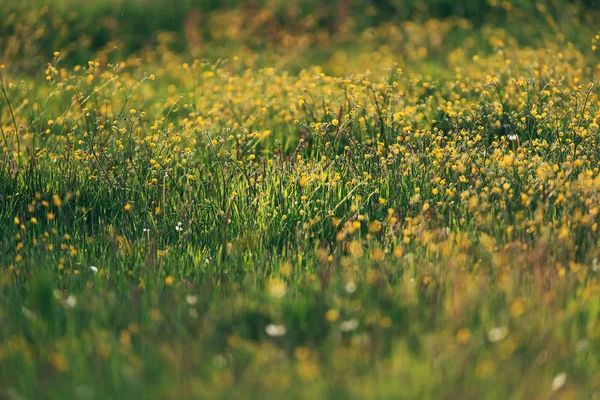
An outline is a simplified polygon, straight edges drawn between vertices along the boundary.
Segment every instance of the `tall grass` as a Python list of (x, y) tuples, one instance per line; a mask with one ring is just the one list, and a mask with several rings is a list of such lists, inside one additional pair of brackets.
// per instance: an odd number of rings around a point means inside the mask
[[(317, 6), (301, 12), (297, 32), (283, 24), (268, 25), (287, 4), (256, 4), (257, 14), (218, 10), (209, 19), (213, 24), (187, 34), (183, 45), (168, 24), (150, 32), (144, 20), (123, 16), (121, 44), (94, 41), (106, 21), (120, 10), (87, 3), (72, 18), (53, 8), (0, 18), (1, 42), (6, 44), (0, 79), (0, 393), (7, 398), (455, 398), (594, 398), (600, 389), (600, 313), (598, 224), (600, 220), (598, 40), (592, 24), (565, 25), (578, 11), (557, 15), (539, 5), (528, 27), (491, 16), (483, 23), (457, 18), (379, 22), (366, 29), (350, 24), (363, 16), (350, 14), (346, 27), (313, 26), (307, 21), (321, 12)], [(518, 18), (530, 8), (486, 3)], [(153, 5), (144, 3), (144, 18), (151, 18)], [(456, 6), (442, 15), (461, 13)], [(533, 28), (539, 33), (523, 42)], [(205, 30), (217, 39), (197, 35)]]

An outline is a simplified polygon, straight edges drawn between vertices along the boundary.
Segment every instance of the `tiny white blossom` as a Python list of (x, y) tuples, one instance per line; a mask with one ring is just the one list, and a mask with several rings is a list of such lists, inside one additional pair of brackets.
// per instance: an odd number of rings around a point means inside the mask
[(492, 329), (488, 332), (488, 340), (493, 343), (500, 341), (506, 338), (509, 332), (507, 327), (503, 326), (501, 327), (496, 327)]
[(351, 281), (347, 283), (345, 287), (346, 292), (350, 294), (354, 293), (356, 291), (357, 287), (354, 281)]
[(195, 305), (197, 302), (197, 297), (193, 295), (188, 295), (187, 294), (186, 299), (187, 304), (191, 305)]
[(350, 320), (345, 321), (340, 324), (339, 329), (343, 332), (349, 332), (354, 330), (358, 327), (359, 323), (358, 320), (354, 319), (350, 319)]
[(77, 302), (76, 298), (72, 295), (70, 295), (65, 299), (64, 304), (67, 308), (73, 308), (76, 306)]
[(560, 372), (562, 373), (557, 374), (554, 378), (551, 385), (552, 391), (556, 391), (560, 389), (565, 383), (566, 382), (567, 374), (564, 372)]
[(92, 265), (93, 266), (88, 267), (90, 268), (88, 269), (94, 273), (97, 273), (98, 272), (98, 268), (97, 267)]
[(279, 337), (285, 335), (286, 331), (286, 329), (285, 325), (280, 325), (270, 324), (265, 327), (266, 332), (269, 336), (274, 337)]

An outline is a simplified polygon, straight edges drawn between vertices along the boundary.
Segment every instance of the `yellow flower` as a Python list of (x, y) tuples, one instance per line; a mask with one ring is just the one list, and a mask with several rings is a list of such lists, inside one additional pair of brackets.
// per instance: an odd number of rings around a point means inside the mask
[(385, 259), (385, 255), (384, 251), (379, 248), (373, 249), (371, 256), (374, 261), (380, 262), (384, 260)]
[(349, 252), (353, 257), (360, 258), (362, 257), (364, 253), (360, 242), (355, 240), (350, 243), (348, 249)]
[(57, 371), (61, 373), (66, 372), (69, 368), (69, 364), (68, 360), (64, 355), (59, 353), (53, 352), (50, 356), (50, 362), (55, 369)]
[(59, 195), (55, 194), (54, 196), (53, 194), (53, 202), (56, 207), (60, 208), (62, 205), (62, 201)]
[(336, 321), (339, 319), (339, 315), (340, 315), (339, 311), (335, 309), (331, 309), (326, 312), (325, 317), (327, 321), (332, 322)]
[(456, 335), (456, 339), (459, 344), (466, 344), (470, 341), (471, 337), (471, 333), (469, 329), (467, 328), (462, 328), (460, 329), (459, 329)]
[(284, 297), (287, 291), (287, 289), (285, 283), (282, 279), (278, 278), (271, 278), (268, 282), (268, 291), (270, 295), (271, 296), (275, 298), (280, 298)]
[(369, 225), (369, 232), (374, 233), (381, 231), (382, 227), (382, 223), (379, 221), (372, 221)]

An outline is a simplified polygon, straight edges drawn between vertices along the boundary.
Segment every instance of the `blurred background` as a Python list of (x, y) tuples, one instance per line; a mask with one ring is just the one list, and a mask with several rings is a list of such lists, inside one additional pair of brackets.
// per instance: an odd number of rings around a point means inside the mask
[[(364, 43), (365, 35), (378, 36), (369, 45), (401, 46), (407, 35), (415, 36), (437, 34), (446, 52), (459, 45), (464, 48), (464, 30), (481, 30), (482, 41), (471, 44), (480, 52), (493, 48), (485, 40), (490, 29), (501, 29), (509, 38), (532, 46), (549, 37), (555, 40), (587, 45), (600, 17), (597, 0), (471, 0), (467, 1), (431, 0), (216, 0), (4, 0), (0, 13), (0, 57), (10, 70), (24, 72), (45, 66), (59, 50), (62, 58), (73, 64), (86, 62), (92, 58), (123, 59), (146, 48), (161, 46), (169, 51), (186, 54), (194, 58), (216, 58), (268, 49), (281, 60), (284, 55), (291, 55), (283, 64), (292, 69), (301, 69), (306, 63), (325, 62), (337, 50), (351, 51)], [(387, 26), (387, 33), (372, 30)], [(425, 48), (436, 44), (424, 43)]]

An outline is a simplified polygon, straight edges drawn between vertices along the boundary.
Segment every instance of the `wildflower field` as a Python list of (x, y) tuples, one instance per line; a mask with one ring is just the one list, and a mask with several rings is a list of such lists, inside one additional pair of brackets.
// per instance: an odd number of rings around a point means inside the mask
[(0, 399), (297, 399), (600, 399), (600, 49), (600, 6), (596, 1), (530, 0), (417, 1), (383, 0), (279, 1), (3, 0), (0, 16)]

